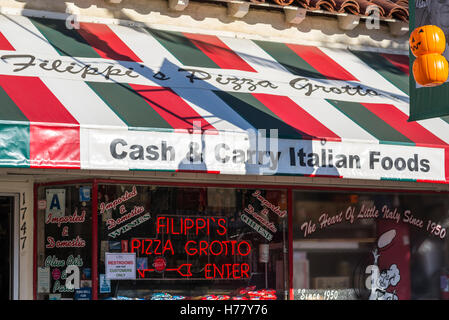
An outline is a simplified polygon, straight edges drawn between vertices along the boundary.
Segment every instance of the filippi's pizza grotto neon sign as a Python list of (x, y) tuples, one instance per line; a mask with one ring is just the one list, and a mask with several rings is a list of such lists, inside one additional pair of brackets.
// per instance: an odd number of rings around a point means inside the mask
[[(227, 218), (220, 216), (189, 216), (160, 215), (155, 218), (156, 238), (131, 238), (130, 243), (130, 252), (135, 252), (141, 257), (145, 256), (153, 257), (152, 268), (138, 268), (137, 271), (141, 278), (153, 272), (175, 272), (183, 277), (193, 277), (191, 262), (173, 266), (169, 266), (165, 257), (172, 256), (176, 254), (172, 241), (167, 235), (184, 236), (186, 240), (181, 250), (188, 257), (196, 258), (207, 257), (229, 257), (236, 258), (249, 256), (252, 250), (250, 242), (245, 240), (217, 240), (213, 237), (227, 238), (228, 230)], [(99, 210), (101, 214), (105, 214), (109, 211), (118, 209), (121, 216), (117, 219), (107, 218), (105, 220), (108, 230), (113, 229), (108, 233), (109, 237), (115, 238), (131, 230), (151, 218), (150, 212), (145, 213), (144, 207), (135, 205), (130, 212), (126, 209), (124, 204), (129, 200), (136, 197), (139, 193), (134, 185), (131, 191), (126, 191), (117, 198), (109, 202), (100, 203)], [(262, 210), (258, 213), (252, 205), (248, 205), (240, 214), (241, 220), (267, 240), (271, 241), (277, 229), (274, 223), (269, 221), (268, 215), (270, 211), (282, 219), (288, 213), (264, 198), (258, 189), (251, 194), (262, 205)], [(201, 279), (239, 279), (250, 278), (250, 265), (246, 263), (236, 263), (234, 258), (233, 263), (226, 263), (218, 264), (208, 262), (201, 270), (202, 274)], [(208, 236), (209, 240), (190, 240), (192, 235), (198, 237), (202, 235)]]
[[(156, 220), (156, 231), (157, 235), (161, 234), (172, 235), (182, 235), (187, 237), (189, 234), (193, 233), (197, 236), (202, 233), (208, 236), (218, 236), (223, 237), (227, 235), (228, 231), (226, 218), (220, 217), (180, 217), (158, 216)], [(166, 268), (167, 266), (164, 255), (175, 255), (175, 251), (173, 247), (172, 241), (168, 239), (164, 241), (157, 239), (132, 239), (130, 247), (131, 252), (135, 252), (141, 255), (157, 255), (153, 264), (153, 268), (141, 269), (138, 270), (140, 277), (144, 278), (146, 272), (154, 272), (175, 271), (183, 277), (192, 277), (191, 266), (193, 265), (188, 263), (172, 268)], [(214, 240), (210, 241), (202, 240), (187, 240), (183, 247), (183, 251), (188, 257), (217, 256), (239, 256), (243, 257), (248, 256), (251, 252), (251, 246), (249, 242), (244, 240), (240, 241), (234, 240)], [(234, 279), (249, 278), (250, 265), (246, 263), (227, 263), (219, 265), (214, 263), (207, 263), (204, 267), (204, 271), (203, 275), (205, 279)]]

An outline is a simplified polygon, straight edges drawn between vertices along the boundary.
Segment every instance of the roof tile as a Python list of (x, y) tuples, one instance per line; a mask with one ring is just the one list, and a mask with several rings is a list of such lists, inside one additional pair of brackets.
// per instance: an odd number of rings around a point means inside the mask
[[(380, 16), (384, 18), (396, 19), (404, 21), (408, 21), (409, 17), (408, 0), (268, 0), (283, 6), (288, 5), (295, 5), (311, 10), (321, 10), (333, 13), (347, 13), (364, 16), (369, 15), (371, 10), (368, 10), (371, 5), (378, 8)], [(260, 3), (266, 0), (251, 0), (251, 2)]]

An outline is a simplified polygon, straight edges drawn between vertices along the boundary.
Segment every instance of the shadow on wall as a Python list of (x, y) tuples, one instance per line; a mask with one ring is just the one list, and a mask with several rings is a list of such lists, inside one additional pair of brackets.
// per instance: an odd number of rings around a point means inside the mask
[[(87, 30), (83, 30), (84, 38), (88, 37), (90, 40), (88, 45), (78, 33), (71, 31), (64, 26), (66, 21), (40, 18), (31, 18), (35, 23), (49, 26), (63, 35), (76, 41), (85, 46), (92, 46), (97, 50), (105, 53), (110, 58), (117, 61), (133, 61), (133, 58), (117, 52), (106, 42)], [(341, 78), (330, 78), (308, 69), (303, 64), (296, 64), (294, 60), (289, 61), (287, 60), (280, 63), (293, 75), (315, 79), (315, 81), (326, 80), (341, 80)], [(151, 34), (157, 34), (158, 38), (168, 42), (179, 44), (186, 40), (177, 32), (164, 31), (147, 28), (139, 28), (133, 27), (134, 30), (150, 35)], [(370, 52), (358, 52), (358, 55), (363, 55), (366, 61), (370, 61), (370, 66), (376, 70), (389, 72), (397, 75), (399, 71), (388, 64), (383, 64), (375, 60), (379, 54)], [(246, 54), (242, 57), (248, 61), (252, 61), (259, 65), (270, 66), (271, 62), (261, 57)], [(268, 46), (275, 45), (272, 49), (281, 52), (285, 44), (271, 44), (268, 42), (263, 42)], [(165, 72), (165, 70), (177, 70), (178, 66), (166, 67), (167, 63), (164, 63), (160, 71)], [(65, 52), (63, 48), (53, 44), (58, 51), (67, 56), (72, 56), (71, 52)], [(371, 89), (383, 94), (397, 96), (390, 92), (386, 92), (377, 88), (366, 86)], [(209, 43), (205, 43), (201, 40), (195, 40), (205, 47), (216, 46)], [(152, 72), (146, 73), (142, 71), (149, 71), (144, 69), (135, 72), (142, 73), (142, 77), (147, 77)], [(346, 81), (348, 84), (356, 86), (360, 83), (350, 81)], [(43, 39), (42, 35), (34, 34), (35, 36)], [(403, 97), (395, 97), (403, 101)], [(159, 84), (164, 87), (164, 82)], [(150, 80), (155, 81), (152, 76)], [(210, 90), (217, 90), (211, 87)], [(219, 46), (217, 49), (222, 50)]]
[[(244, 19), (236, 19), (223, 14), (224, 4), (213, 4), (205, 2), (201, 3), (195, 2), (184, 10), (179, 12), (168, 9), (168, 1), (164, 0), (124, 0), (119, 4), (114, 4), (106, 2), (106, 0), (79, 0), (63, 1), (41, 0), (14, 0), (25, 4), (26, 9), (62, 12), (66, 12), (69, 3), (81, 9), (106, 9), (109, 15), (116, 19), (129, 20), (135, 20), (126, 13), (126, 9), (133, 10), (139, 14), (144, 15), (154, 12), (167, 17), (175, 18), (188, 17), (197, 21), (203, 21), (207, 19), (216, 19), (222, 23), (228, 24), (241, 20), (250, 25), (263, 24), (267, 23), (267, 13), (271, 10), (270, 23), (273, 28), (279, 30), (289, 30), (296, 29), (300, 32), (307, 33), (313, 30), (321, 30), (324, 35), (343, 35), (352, 38), (356, 38), (360, 36), (367, 36), (376, 41), (385, 40), (385, 35), (381, 32), (377, 32), (368, 29), (364, 26), (365, 20), (360, 21), (360, 26), (353, 30), (345, 31), (338, 28), (337, 19), (333, 16), (321, 16), (319, 20), (311, 20), (309, 15), (304, 22), (296, 26), (285, 22), (284, 14), (282, 9), (272, 8), (270, 10), (262, 9), (250, 10)], [(329, 25), (324, 29), (322, 25)], [(202, 6), (199, 11), (198, 5)]]

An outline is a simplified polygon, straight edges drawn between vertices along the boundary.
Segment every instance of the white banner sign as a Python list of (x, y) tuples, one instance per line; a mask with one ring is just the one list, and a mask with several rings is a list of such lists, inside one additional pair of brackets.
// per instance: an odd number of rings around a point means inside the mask
[(251, 132), (208, 134), (196, 134), (164, 132), (83, 129), (81, 136), (82, 169), (123, 170), (135, 169), (152, 170), (187, 170), (234, 174), (271, 175), (278, 174), (332, 176), (361, 179), (400, 179), (445, 181), (445, 157), (443, 148), (437, 148), (354, 142), (327, 142), (312, 140), (265, 139)]

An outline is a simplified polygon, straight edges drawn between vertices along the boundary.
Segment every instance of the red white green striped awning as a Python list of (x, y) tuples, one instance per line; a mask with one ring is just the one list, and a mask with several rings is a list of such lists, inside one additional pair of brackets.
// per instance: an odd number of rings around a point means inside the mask
[[(0, 14), (0, 166), (9, 167), (137, 170), (193, 171), (238, 174), (257, 174), (318, 175), (368, 179), (398, 179), (445, 182), (449, 180), (448, 152), (449, 134), (449, 118), (439, 118), (408, 123), (408, 56), (373, 52), (336, 49), (151, 29), (146, 27), (134, 27), (81, 22), (78, 28), (68, 28), (65, 21)], [(265, 141), (253, 134), (262, 129), (271, 134), (268, 148), (264, 149)]]

